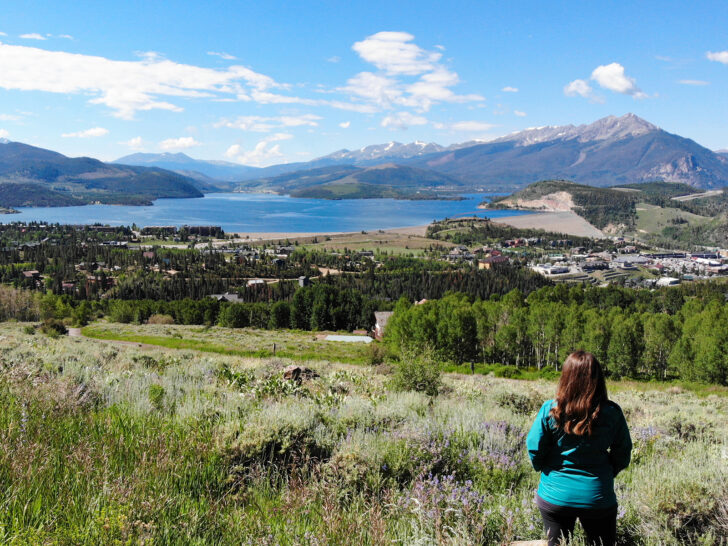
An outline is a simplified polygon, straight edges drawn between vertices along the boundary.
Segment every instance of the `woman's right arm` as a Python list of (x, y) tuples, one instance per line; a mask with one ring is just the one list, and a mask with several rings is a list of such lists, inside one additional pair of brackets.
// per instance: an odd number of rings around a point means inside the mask
[(529, 455), (533, 468), (538, 471), (541, 471), (548, 454), (552, 441), (552, 432), (549, 426), (550, 412), (552, 401), (546, 401), (542, 406), (527, 436), (526, 443)]

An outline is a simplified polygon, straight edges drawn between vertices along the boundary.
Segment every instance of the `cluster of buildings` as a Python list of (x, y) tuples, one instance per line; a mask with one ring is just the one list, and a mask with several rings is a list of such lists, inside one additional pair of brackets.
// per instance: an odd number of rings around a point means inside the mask
[(545, 276), (571, 276), (588, 275), (598, 271), (604, 271), (605, 280), (616, 277), (618, 273), (628, 273), (643, 270), (659, 275), (656, 286), (667, 286), (679, 284), (680, 280), (690, 280), (728, 274), (728, 251), (692, 253), (680, 252), (640, 252), (636, 246), (626, 245), (619, 249), (619, 252), (585, 252), (580, 248), (574, 248), (570, 254), (549, 255), (547, 262), (530, 264), (533, 270)]

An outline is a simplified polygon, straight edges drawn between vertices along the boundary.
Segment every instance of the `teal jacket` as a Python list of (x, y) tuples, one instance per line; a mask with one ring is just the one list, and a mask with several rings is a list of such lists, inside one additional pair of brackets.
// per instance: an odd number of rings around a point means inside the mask
[(538, 494), (542, 499), (552, 504), (580, 508), (609, 508), (617, 504), (613, 481), (615, 476), (630, 463), (632, 443), (626, 421), (621, 408), (615, 403), (610, 401), (604, 405), (591, 436), (579, 436), (568, 434), (558, 428), (550, 413), (555, 400), (549, 400), (542, 405), (526, 439), (527, 449), (534, 469), (541, 472)]

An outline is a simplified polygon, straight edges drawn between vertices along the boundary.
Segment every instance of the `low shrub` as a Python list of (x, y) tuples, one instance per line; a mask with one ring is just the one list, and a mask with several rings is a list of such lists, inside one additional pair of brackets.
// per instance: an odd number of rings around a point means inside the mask
[(510, 410), (517, 414), (524, 415), (530, 415), (539, 409), (543, 401), (538, 393), (532, 392), (528, 394), (519, 393), (510, 391), (506, 391), (496, 395), (496, 402), (499, 406)]
[(171, 315), (165, 314), (153, 314), (148, 318), (147, 323), (154, 325), (171, 325), (175, 324), (175, 320)]
[(519, 378), (522, 374), (521, 370), (514, 366), (504, 365), (495, 369), (493, 373), (496, 377), (505, 378)]
[(61, 335), (65, 335), (69, 332), (66, 326), (61, 320), (57, 319), (46, 319), (41, 326), (41, 331), (45, 334), (51, 337), (57, 337)]
[(366, 356), (366, 361), (369, 365), (374, 366), (380, 365), (384, 363), (387, 355), (387, 351), (386, 347), (376, 342), (373, 342), (368, 345)]
[(434, 357), (432, 351), (426, 351), (419, 353), (404, 350), (396, 367), (393, 381), (393, 385), (395, 389), (406, 391), (409, 390), (418, 392), (422, 392), (430, 396), (438, 396), (442, 383), (442, 373), (441, 364)]

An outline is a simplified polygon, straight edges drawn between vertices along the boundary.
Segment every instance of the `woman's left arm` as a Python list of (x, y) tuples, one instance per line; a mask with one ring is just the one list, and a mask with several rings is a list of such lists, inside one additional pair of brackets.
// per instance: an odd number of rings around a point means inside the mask
[(526, 438), (526, 444), (531, 462), (534, 469), (538, 471), (542, 470), (550, 447), (552, 442), (552, 432), (549, 426), (550, 410), (553, 402), (549, 401), (543, 404)]
[(631, 458), (631, 451), (633, 446), (627, 423), (621, 408), (617, 407), (619, 410), (617, 429), (612, 445), (610, 446), (609, 459), (613, 469), (614, 477), (629, 465)]

